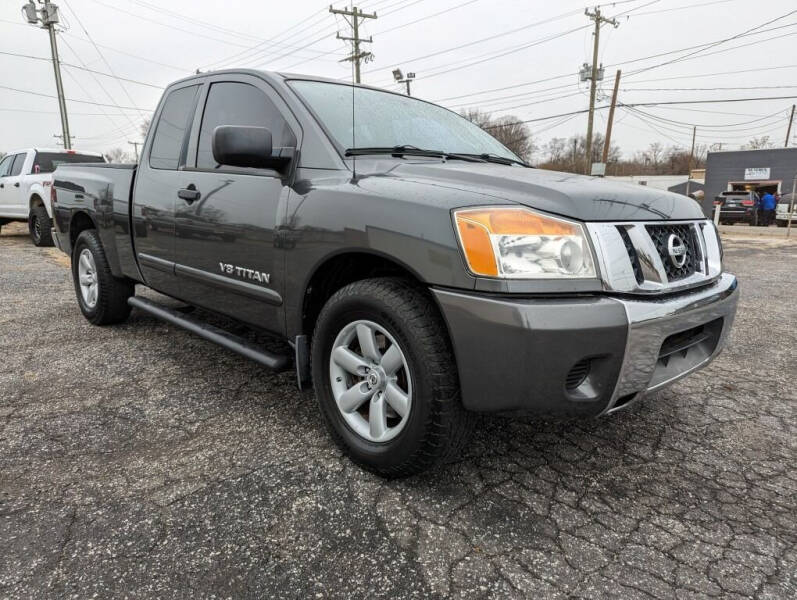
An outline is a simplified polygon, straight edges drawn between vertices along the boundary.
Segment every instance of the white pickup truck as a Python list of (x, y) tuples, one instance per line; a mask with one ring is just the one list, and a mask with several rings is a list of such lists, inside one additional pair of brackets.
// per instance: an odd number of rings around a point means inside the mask
[(102, 154), (60, 149), (33, 148), (9, 152), (0, 162), (0, 227), (14, 221), (27, 221), (32, 241), (37, 246), (53, 246), (51, 230), (52, 224), (51, 191), (53, 173), (58, 165), (65, 164), (106, 162)]

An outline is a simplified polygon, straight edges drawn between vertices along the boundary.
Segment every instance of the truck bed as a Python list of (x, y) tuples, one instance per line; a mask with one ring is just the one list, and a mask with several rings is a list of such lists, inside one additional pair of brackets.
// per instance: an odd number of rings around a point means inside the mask
[(56, 201), (53, 205), (54, 226), (59, 235), (62, 250), (71, 254), (71, 246), (74, 240), (70, 233), (72, 223), (83, 214), (92, 220), (102, 240), (104, 249), (114, 276), (125, 276), (140, 280), (140, 274), (134, 258), (132, 246), (130, 205), (137, 164), (91, 163), (60, 165), (54, 173), (54, 187), (56, 191)]

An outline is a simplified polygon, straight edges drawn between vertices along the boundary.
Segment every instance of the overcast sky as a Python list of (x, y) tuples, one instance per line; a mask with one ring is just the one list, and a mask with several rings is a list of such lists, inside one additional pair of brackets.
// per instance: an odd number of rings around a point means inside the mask
[[(328, 12), (329, 3), (318, 0), (275, 1), (213, 0), (60, 0), (63, 34), (58, 36), (74, 147), (102, 152), (140, 139), (138, 124), (156, 107), (161, 87), (197, 69), (244, 66), (350, 79), (350, 64), (337, 62), (349, 52), (346, 43), (335, 39), (335, 31), (350, 35), (348, 24)], [(777, 145), (784, 144), (789, 112), (797, 92), (797, 6), (793, 0), (628, 0), (601, 5), (604, 15), (617, 17), (619, 28), (602, 27), (600, 60), (607, 66), (602, 92), (609, 97), (616, 68), (623, 68), (620, 102), (637, 103), (784, 96), (791, 98), (751, 102), (657, 106), (618, 110), (614, 138), (626, 157), (653, 141), (689, 147), (692, 123), (698, 125), (698, 142), (736, 148), (754, 136), (770, 135)], [(586, 131), (586, 114), (548, 118), (588, 107), (588, 86), (577, 82), (579, 65), (592, 59), (592, 23), (584, 14), (585, 2), (577, 0), (364, 0), (357, 5), (380, 18), (366, 21), (360, 33), (373, 36), (374, 61), (363, 67), (364, 83), (398, 89), (390, 72), (398, 66), (417, 75), (412, 94), (457, 109), (475, 107), (532, 121), (529, 125), (539, 145), (554, 136), (565, 137)], [(23, 0), (0, 0), (0, 84), (45, 96), (0, 89), (0, 152), (32, 146), (53, 146), (60, 126), (51, 62), (30, 57), (50, 58), (47, 31), (25, 24), (20, 11)], [(597, 131), (605, 130), (606, 109), (596, 116)]]

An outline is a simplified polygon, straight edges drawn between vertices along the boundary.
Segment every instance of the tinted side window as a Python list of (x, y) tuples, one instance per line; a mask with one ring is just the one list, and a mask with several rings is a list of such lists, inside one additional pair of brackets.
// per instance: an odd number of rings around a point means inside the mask
[(213, 83), (209, 91), (203, 114), (197, 153), (197, 168), (214, 168), (219, 166), (213, 158), (211, 145), (213, 131), (217, 126), (226, 125), (251, 126), (264, 127), (270, 130), (274, 147), (296, 146), (296, 139), (280, 112), (263, 91), (251, 85), (237, 82)]
[(178, 169), (180, 158), (186, 131), (190, 124), (190, 120), (193, 116), (194, 101), (199, 86), (191, 86), (172, 91), (167, 98), (157, 124), (150, 152), (149, 162), (151, 167), (159, 169)]
[(14, 156), (10, 155), (3, 158), (0, 162), (0, 177), (6, 176), (10, 170)]
[(16, 155), (10, 171), (9, 176), (15, 176), (20, 175), (26, 158), (26, 153), (22, 153)]

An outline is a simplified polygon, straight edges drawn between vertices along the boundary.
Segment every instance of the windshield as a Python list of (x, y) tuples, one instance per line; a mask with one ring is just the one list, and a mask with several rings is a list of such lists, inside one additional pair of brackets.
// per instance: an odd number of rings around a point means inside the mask
[[(321, 121), (334, 140), (342, 148), (391, 148), (397, 146), (413, 146), (417, 148), (462, 154), (491, 154), (514, 160), (521, 160), (489, 134), (463, 117), (442, 107), (409, 97), (388, 92), (334, 83), (296, 80), (289, 83)], [(354, 129), (352, 133), (352, 100), (354, 96)]]
[(80, 154), (76, 153), (65, 153), (37, 152), (32, 171), (34, 174), (39, 173), (51, 173), (55, 171), (56, 167), (62, 164), (87, 163), (104, 163), (105, 159), (101, 156)]

